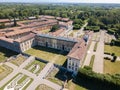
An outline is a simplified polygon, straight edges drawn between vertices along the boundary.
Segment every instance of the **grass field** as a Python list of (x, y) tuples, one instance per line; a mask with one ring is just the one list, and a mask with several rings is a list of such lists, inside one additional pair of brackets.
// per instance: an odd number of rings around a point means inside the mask
[(105, 45), (104, 52), (115, 53), (115, 55), (120, 56), (120, 47), (116, 46)]
[(0, 62), (3, 62), (8, 58), (11, 56), (19, 54), (17, 53), (3, 47), (0, 47)]
[(3, 65), (0, 66), (0, 80), (4, 79), (5, 77), (13, 71), (13, 69), (8, 66), (3, 64)]
[(44, 84), (42, 84), (38, 86), (35, 90), (54, 90), (54, 89)]
[[(32, 65), (36, 65), (36, 64), (40, 66), (40, 69), (35, 73), (38, 74), (39, 74), (41, 70), (45, 67), (46, 64), (37, 60), (34, 60), (34, 61), (27, 65), (27, 66), (24, 68), (28, 70)], [(32, 74), (35, 69), (35, 67), (31, 69), (30, 72), (32, 72)]]
[(113, 74), (120, 73), (120, 68), (119, 70), (120, 66), (120, 61), (112, 62), (109, 60), (104, 60), (104, 73), (108, 73)]
[(53, 62), (57, 64), (62, 65), (65, 63), (67, 56), (66, 58), (67, 53), (66, 52), (62, 52), (59, 50), (57, 50), (49, 48), (39, 46), (35, 46), (37, 47), (34, 47), (30, 49), (27, 51), (25, 52), (28, 54), (33, 55), (37, 57), (41, 58), (48, 61)]
[(20, 56), (18, 57), (14, 60), (9, 61), (17, 66), (20, 66), (26, 59), (24, 56)]
[(68, 88), (70, 90), (85, 90), (87, 89), (71, 81), (69, 81), (68, 84), (69, 85)]

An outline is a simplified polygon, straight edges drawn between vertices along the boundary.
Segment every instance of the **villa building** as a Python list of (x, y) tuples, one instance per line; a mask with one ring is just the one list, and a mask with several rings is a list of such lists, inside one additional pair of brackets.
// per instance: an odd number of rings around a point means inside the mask
[[(1, 30), (0, 33), (0, 46), (4, 47), (11, 50), (15, 51), (19, 53), (21, 53), (37, 45), (56, 49), (69, 52), (69, 53), (67, 56), (67, 69), (75, 74), (77, 73), (78, 69), (80, 66), (82, 60), (86, 51), (87, 46), (85, 41), (82, 37), (81, 39), (76, 38), (66, 37), (64, 36), (66, 32), (71, 31), (73, 28), (73, 24), (72, 26), (73, 21), (69, 20), (68, 18), (64, 18), (58, 17), (56, 18), (52, 16), (40, 16), (39, 19), (34, 20), (34, 19), (31, 20), (27, 22), (19, 22), (17, 23), (21, 26), (19, 27), (9, 28)], [(60, 26), (59, 30), (55, 31), (56, 32), (51, 32), (47, 34), (45, 34), (41, 33), (42, 30), (51, 29), (53, 25), (57, 25), (56, 24)]]

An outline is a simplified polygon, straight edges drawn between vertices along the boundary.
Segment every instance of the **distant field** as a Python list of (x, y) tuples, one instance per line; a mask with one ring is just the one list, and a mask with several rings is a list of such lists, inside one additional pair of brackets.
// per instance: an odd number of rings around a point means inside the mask
[(3, 47), (0, 47), (0, 62), (4, 62), (3, 61), (11, 56), (18, 54), (17, 53)]
[(26, 53), (31, 54), (29, 55), (34, 55), (35, 56), (43, 59), (57, 64), (62, 65), (65, 63), (67, 56), (66, 58), (67, 53), (66, 52), (62, 52), (59, 50), (57, 50), (49, 48), (39, 46), (35, 46), (37, 47), (34, 47), (25, 52)]
[(104, 60), (104, 73), (108, 73), (113, 74), (120, 73), (120, 68), (119, 70), (120, 66), (120, 61), (112, 62), (109, 60)]
[(120, 56), (120, 47), (116, 46), (105, 45), (104, 52), (115, 53), (115, 55)]

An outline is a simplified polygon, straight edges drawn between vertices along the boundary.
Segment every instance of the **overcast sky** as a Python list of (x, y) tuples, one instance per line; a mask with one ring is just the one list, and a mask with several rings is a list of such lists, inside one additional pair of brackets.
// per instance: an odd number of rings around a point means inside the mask
[(80, 3), (119, 3), (120, 5), (120, 0), (0, 0), (0, 2), (67, 2)]

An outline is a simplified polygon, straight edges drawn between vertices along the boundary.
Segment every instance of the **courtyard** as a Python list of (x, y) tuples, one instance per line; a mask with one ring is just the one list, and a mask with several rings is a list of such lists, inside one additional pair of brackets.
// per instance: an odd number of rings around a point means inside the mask
[(43, 47), (39, 46), (35, 46), (37, 47), (34, 47), (25, 52), (26, 53), (40, 58), (44, 60), (46, 60), (50, 62), (57, 63), (55, 64), (63, 65), (65, 62), (67, 58), (67, 56), (66, 58), (67, 52), (65, 52), (58, 50), (50, 48)]

